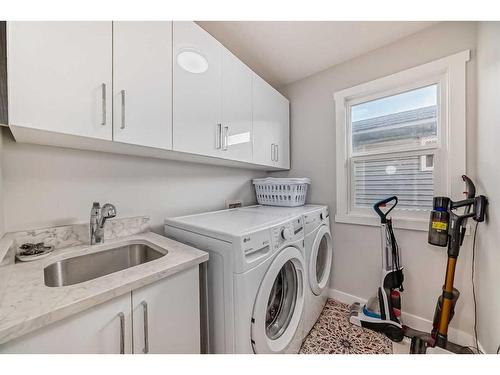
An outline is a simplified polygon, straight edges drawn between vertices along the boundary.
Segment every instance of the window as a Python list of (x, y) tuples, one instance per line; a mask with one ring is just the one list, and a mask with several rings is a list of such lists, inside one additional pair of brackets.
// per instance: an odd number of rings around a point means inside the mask
[[(353, 207), (358, 208), (371, 208), (375, 202), (396, 194), (399, 199), (398, 207), (415, 210), (432, 208), (432, 200), (434, 192), (434, 172), (427, 167), (428, 162), (432, 165), (433, 155), (428, 147), (437, 148), (438, 142), (438, 111), (437, 98), (438, 84), (428, 86), (350, 106), (350, 125), (352, 172)], [(393, 157), (387, 157), (394, 149), (403, 149), (417, 151), (422, 149), (425, 155), (408, 155)], [(420, 164), (425, 160), (425, 170)]]
[(432, 207), (432, 198), (436, 195), (455, 196), (461, 189), (460, 176), (465, 173), (465, 64), (469, 59), (469, 50), (464, 52), (335, 93), (337, 142), (337, 206), (336, 221), (359, 224), (378, 225), (379, 221), (373, 212), (373, 204), (381, 199), (394, 195), (398, 196), (399, 202), (394, 214), (395, 224), (400, 227), (425, 230), (427, 226), (428, 212)]

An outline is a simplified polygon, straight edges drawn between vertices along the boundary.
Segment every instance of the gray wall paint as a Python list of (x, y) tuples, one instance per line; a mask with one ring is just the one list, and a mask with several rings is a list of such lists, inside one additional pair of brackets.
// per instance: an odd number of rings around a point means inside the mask
[[(291, 101), (291, 154), (292, 170), (288, 173), (281, 172), (276, 175), (307, 176), (312, 178), (309, 202), (328, 204), (334, 212), (336, 199), (335, 172), (335, 127), (333, 95), (336, 91), (378, 78), (458, 52), (468, 49), (472, 49), (472, 61), (468, 63), (467, 73), (468, 149), (468, 165), (474, 165), (475, 123), (475, 69), (476, 23), (447, 22), (438, 24), (399, 41), (285, 87), (281, 89)], [(380, 233), (377, 227), (341, 224), (333, 224), (334, 248), (334, 260), (331, 283), (332, 288), (358, 297), (369, 298), (375, 291), (379, 281), (380, 263)], [(398, 230), (396, 235), (402, 249), (406, 280), (403, 298), (403, 310), (431, 321), (436, 300), (440, 292), (444, 277), (446, 262), (446, 250), (428, 245), (426, 232)], [(456, 285), (462, 294), (452, 326), (466, 332), (472, 333), (472, 300), (470, 284), (470, 247), (467, 242), (457, 269)]]
[(478, 321), (479, 341), (487, 352), (495, 353), (500, 343), (500, 294), (497, 289), (500, 261), (500, 176), (498, 164), (498, 148), (500, 144), (500, 42), (500, 22), (480, 22), (478, 30), (477, 60), (478, 98), (477, 178), (479, 191), (489, 198), (488, 215), (486, 225), (481, 224), (478, 230), (477, 241), (476, 280), (478, 308)]
[(92, 201), (111, 202), (116, 205), (119, 216), (149, 215), (152, 220), (153, 229), (158, 232), (162, 232), (162, 224), (165, 217), (188, 214), (224, 208), (225, 199), (242, 199), (245, 205), (255, 203), (255, 196), (250, 180), (255, 177), (260, 177), (267, 173), (239, 169), (202, 165), (164, 160), (42, 146), (15, 143), (8, 129), (3, 129), (3, 194), (5, 206), (5, 231), (11, 231), (88, 221)]

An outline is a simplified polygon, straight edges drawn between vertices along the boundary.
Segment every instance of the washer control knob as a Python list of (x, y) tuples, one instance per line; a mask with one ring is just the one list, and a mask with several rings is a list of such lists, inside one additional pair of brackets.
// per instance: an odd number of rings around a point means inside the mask
[(293, 232), (289, 229), (291, 228), (286, 227), (281, 230), (281, 236), (284, 240), (288, 240), (292, 239), (293, 235)]

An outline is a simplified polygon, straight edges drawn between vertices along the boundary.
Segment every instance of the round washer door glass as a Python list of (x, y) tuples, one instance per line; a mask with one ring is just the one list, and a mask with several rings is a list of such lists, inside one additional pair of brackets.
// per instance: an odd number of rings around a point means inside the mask
[(305, 280), (304, 259), (300, 251), (294, 247), (287, 247), (279, 252), (267, 270), (261, 283), (255, 302), (251, 324), (251, 336), (254, 353), (279, 353), (287, 351), (297, 340), (298, 327), (302, 316), (304, 305), (304, 286)]
[(290, 323), (294, 310), (296, 302), (298, 285), (297, 278), (297, 272), (292, 261), (287, 261), (282, 267), (274, 281), (268, 300), (266, 315), (266, 334), (268, 338), (273, 340), (279, 338)]
[(320, 295), (327, 286), (330, 275), (333, 253), (331, 236), (327, 226), (325, 225), (319, 229), (313, 244), (311, 252), (311, 258), (309, 264), (309, 283), (313, 294)]

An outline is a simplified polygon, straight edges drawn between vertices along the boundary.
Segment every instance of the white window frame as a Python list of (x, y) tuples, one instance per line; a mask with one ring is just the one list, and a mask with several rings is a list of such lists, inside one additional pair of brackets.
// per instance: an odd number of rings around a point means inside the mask
[[(357, 104), (438, 83), (438, 145), (422, 145), (416, 152), (415, 147), (405, 146), (366, 153), (365, 157), (361, 151), (356, 153), (356, 161), (366, 157), (368, 159), (384, 155), (395, 157), (400, 156), (434, 154), (434, 194), (449, 196), (456, 199), (462, 198), (463, 184), (461, 177), (466, 171), (466, 64), (470, 59), (470, 49), (456, 54), (340, 91), (334, 94), (336, 117), (336, 169), (337, 189), (335, 222), (377, 226), (380, 225), (380, 220), (372, 210), (351, 207), (352, 185), (352, 146), (350, 125), (351, 107)], [(394, 226), (399, 228), (419, 230), (427, 230), (429, 211), (396, 209), (392, 215), (395, 219)]]

